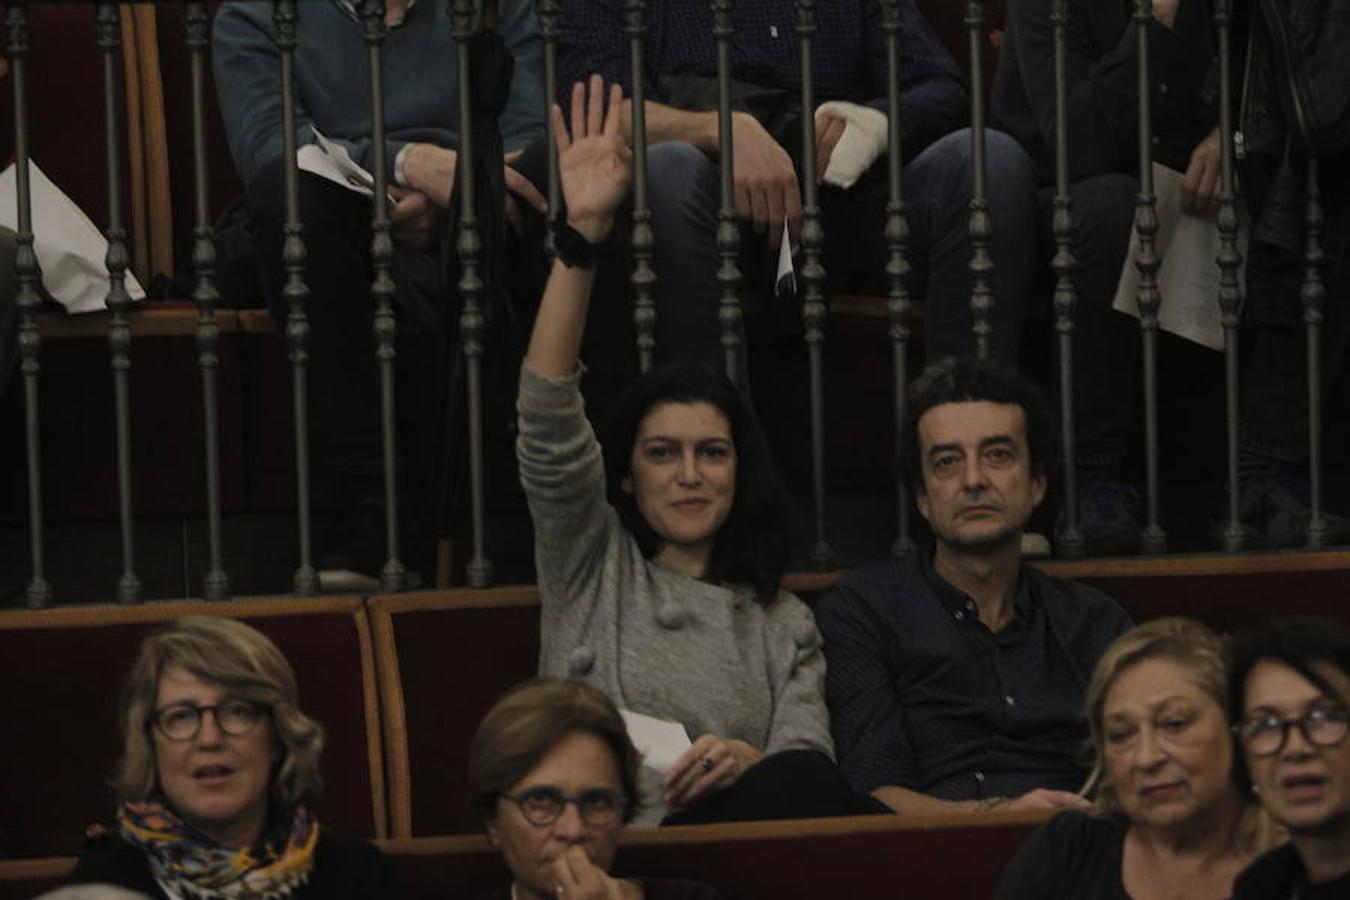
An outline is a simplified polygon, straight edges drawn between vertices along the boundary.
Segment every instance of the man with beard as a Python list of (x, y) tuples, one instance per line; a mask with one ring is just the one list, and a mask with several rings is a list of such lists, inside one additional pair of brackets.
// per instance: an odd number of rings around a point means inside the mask
[(1081, 708), (1091, 671), (1111, 640), (1131, 626), (1126, 612), (1101, 591), (1048, 576), (1022, 563), (1019, 541), (1029, 517), (1044, 497), (1056, 447), (1054, 417), (1045, 395), (1016, 372), (988, 361), (962, 359), (933, 364), (914, 385), (901, 455), (903, 474), (933, 535), (932, 545), (902, 558), (870, 565), (842, 577), (815, 610), (827, 657), (827, 696), (838, 759), (851, 784), (901, 813), (971, 809), (1087, 806), (1074, 792), (1086, 777), (1076, 755), (1088, 733)]

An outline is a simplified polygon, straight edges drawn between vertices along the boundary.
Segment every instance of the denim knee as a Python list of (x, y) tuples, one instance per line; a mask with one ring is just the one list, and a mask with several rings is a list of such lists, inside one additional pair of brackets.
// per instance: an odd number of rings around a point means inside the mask
[(694, 221), (716, 217), (720, 185), (718, 165), (704, 152), (692, 144), (684, 142), (669, 142), (648, 147), (648, 200), (655, 221), (662, 223), (670, 221)]

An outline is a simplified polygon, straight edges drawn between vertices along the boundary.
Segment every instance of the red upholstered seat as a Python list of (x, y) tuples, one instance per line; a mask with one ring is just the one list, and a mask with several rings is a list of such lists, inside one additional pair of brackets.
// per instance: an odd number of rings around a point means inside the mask
[(271, 599), (219, 603), (185, 602), (124, 607), (103, 606), (0, 613), (0, 674), (6, 725), (0, 747), (0, 823), (8, 853), (16, 858), (72, 855), (81, 850), (86, 825), (109, 819), (115, 801), (106, 781), (121, 751), (118, 712), (120, 686), (143, 636), (166, 621), (190, 614), (229, 615), (246, 620), (277, 642), (297, 673), (302, 708), (325, 725), (327, 740), (321, 768), (326, 792), (315, 810), (321, 820), (344, 834), (375, 838), (385, 835), (386, 814), (371, 643), (364, 609), (356, 597), (311, 600)]
[(469, 743), (479, 721), (506, 689), (536, 674), (539, 648), (537, 590), (533, 587), (392, 595), (372, 598), (369, 605), (379, 671), (390, 794), (391, 832), (395, 837), (456, 834), (481, 831), (481, 826), (469, 810), (467, 775)]

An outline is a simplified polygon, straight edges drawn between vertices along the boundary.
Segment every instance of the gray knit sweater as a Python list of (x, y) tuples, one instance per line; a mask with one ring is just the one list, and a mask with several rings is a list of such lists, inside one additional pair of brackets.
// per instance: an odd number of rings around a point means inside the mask
[[(518, 403), (520, 473), (534, 523), (536, 563), (542, 606), (540, 675), (581, 678), (604, 690), (620, 707), (684, 724), (693, 739), (708, 733), (746, 742), (768, 753), (803, 747), (833, 754), (823, 693), (824, 664), (820, 637), (808, 607), (785, 591), (768, 605), (758, 603), (748, 585), (721, 586), (700, 581), (646, 557), (607, 500), (601, 449), (584, 415), (577, 376), (548, 380), (523, 365)], [(642, 783), (645, 802), (637, 824), (656, 824), (664, 815), (656, 774), (644, 768)]]

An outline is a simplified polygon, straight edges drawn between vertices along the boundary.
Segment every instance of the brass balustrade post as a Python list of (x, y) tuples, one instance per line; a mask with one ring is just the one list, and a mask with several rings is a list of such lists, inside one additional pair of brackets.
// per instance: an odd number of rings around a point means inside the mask
[(142, 601), (143, 589), (141, 580), (135, 571), (135, 537), (130, 424), (130, 406), (131, 332), (129, 314), (131, 301), (125, 285), (128, 256), (121, 206), (121, 123), (117, 70), (121, 39), (120, 9), (115, 2), (99, 2), (95, 9), (97, 42), (102, 58), (104, 79), (105, 153), (108, 205), (107, 249), (105, 259), (109, 283), (106, 305), (110, 313), (109, 344), (114, 394), (119, 514), (123, 572), (118, 581), (117, 596), (119, 604), (134, 604)]
[(1137, 36), (1138, 143), (1140, 192), (1138, 196), (1135, 225), (1139, 243), (1139, 252), (1136, 264), (1140, 274), (1137, 297), (1143, 346), (1147, 520), (1142, 532), (1141, 547), (1144, 553), (1159, 554), (1166, 551), (1166, 536), (1159, 522), (1159, 491), (1157, 358), (1158, 315), (1162, 299), (1157, 283), (1157, 273), (1161, 262), (1154, 248), (1158, 227), (1152, 172), (1152, 130), (1148, 24), (1152, 16), (1152, 0), (1135, 0), (1133, 15)]
[(386, 542), (386, 560), (380, 575), (381, 591), (400, 592), (405, 587), (406, 573), (400, 558), (398, 503), (398, 466), (395, 394), (395, 368), (397, 325), (394, 312), (393, 247), (390, 231), (382, 51), (386, 33), (385, 0), (362, 0), (361, 12), (368, 52), (372, 131), (371, 153), (373, 182), (371, 255), (373, 272), (371, 294), (375, 309), (373, 326), (380, 383)]
[[(888, 190), (885, 231), (888, 253), (885, 270), (887, 279), (888, 334), (892, 344), (896, 454), (904, 453), (903, 438), (908, 401), (908, 346), (911, 335), (908, 280), (912, 270), (907, 259), (909, 228), (903, 194), (903, 163), (901, 154), (903, 129), (900, 113), (900, 63), (899, 40), (902, 27), (900, 0), (883, 0), (881, 7), (887, 54)], [(892, 555), (899, 556), (914, 551), (915, 544), (911, 536), (909, 491), (902, 475), (895, 480), (898, 534), (891, 548)]]
[(192, 299), (197, 308), (196, 343), (202, 382), (207, 500), (208, 568), (204, 577), (203, 592), (207, 600), (226, 600), (230, 593), (229, 581), (223, 566), (221, 549), (222, 513), (220, 491), (220, 451), (218, 421), (218, 399), (219, 331), (214, 312), (220, 297), (215, 284), (216, 255), (213, 230), (210, 221), (209, 188), (205, 126), (205, 56), (210, 40), (210, 16), (204, 0), (190, 0), (186, 12), (186, 42), (190, 55), (192, 108), (194, 193), (194, 219), (192, 261), (194, 277)]
[(1217, 222), (1220, 246), (1216, 261), (1220, 270), (1219, 301), (1224, 338), (1227, 474), (1227, 517), (1222, 536), (1223, 550), (1233, 552), (1242, 549), (1249, 538), (1240, 518), (1239, 439), (1239, 333), (1242, 305), (1239, 275), (1242, 258), (1238, 250), (1239, 221), (1236, 201), (1233, 153), (1232, 90), (1230, 68), (1232, 16), (1232, 0), (1216, 0), (1214, 10), (1218, 39), (1220, 103), (1219, 127), (1221, 182), (1219, 212)]
[(15, 120), (16, 216), (16, 259), (18, 323), (18, 344), (25, 405), (25, 435), (26, 439), (31, 563), (32, 573), (25, 592), (26, 604), (34, 609), (50, 604), (52, 592), (44, 570), (39, 401), (40, 352), (41, 342), (36, 316), (41, 304), (37, 288), (41, 278), (33, 244), (26, 91), (26, 64), (28, 52), (28, 8), (25, 0), (12, 0), (7, 5), (7, 54), (9, 62)]
[(472, 550), (466, 573), (469, 586), (484, 587), (492, 582), (493, 568), (484, 551), (484, 479), (481, 363), (485, 322), (482, 310), (485, 286), (478, 272), (482, 250), (472, 172), (475, 149), (473, 145), (471, 39), (476, 31), (474, 0), (449, 0), (453, 33), (457, 46), (460, 147), (456, 166), (460, 196), (460, 217), (457, 249), (461, 270), (458, 287), (462, 303), (460, 329), (465, 358), (469, 429)]
[(986, 18), (983, 0), (969, 0), (964, 21), (968, 33), (971, 89), (972, 195), (970, 203), (970, 233), (972, 256), (969, 266), (972, 276), (971, 306), (976, 353), (981, 359), (990, 356), (992, 332), (991, 316), (994, 300), (990, 281), (994, 267), (990, 251), (992, 231), (988, 201), (985, 156), (986, 113), (983, 86), (983, 47)]
[(305, 280), (306, 252), (299, 210), (299, 172), (297, 162), (296, 98), (293, 71), (297, 38), (298, 14), (296, 0), (275, 0), (274, 21), (280, 58), (280, 75), (282, 98), (282, 124), (286, 217), (282, 257), (285, 275), (281, 294), (288, 311), (285, 331), (292, 376), (292, 394), (297, 472), (297, 496), (300, 560), (293, 578), (293, 592), (300, 596), (311, 596), (319, 592), (319, 580), (312, 561), (312, 515), (309, 446), (307, 369), (310, 328), (305, 307), (310, 293)]
[(1072, 221), (1069, 183), (1067, 100), (1067, 44), (1068, 0), (1054, 0), (1053, 7), (1056, 123), (1055, 140), (1056, 178), (1052, 227), (1057, 248), (1051, 264), (1056, 278), (1053, 298), (1058, 346), (1061, 426), (1061, 439), (1063, 451), (1063, 497), (1061, 509), (1061, 522), (1056, 533), (1056, 550), (1062, 557), (1080, 558), (1085, 552), (1084, 538), (1080, 529), (1077, 509), (1076, 460), (1074, 413), (1073, 356), (1074, 314), (1078, 299), (1074, 278), (1077, 262), (1072, 249)]
[(646, 86), (643, 59), (647, 4), (646, 0), (625, 0), (625, 29), (629, 39), (631, 67), (631, 102), (632, 142), (634, 157), (632, 252), (635, 266), (631, 276), (635, 299), (634, 320), (640, 369), (644, 372), (651, 367), (654, 358), (656, 315), (653, 292), (657, 277), (652, 266), (654, 242), (647, 188), (647, 141), (645, 107)]
[(716, 276), (721, 289), (719, 317), (727, 376), (739, 385), (741, 370), (739, 357), (741, 352), (742, 314), (738, 293), (742, 282), (742, 275), (738, 266), (739, 234), (734, 197), (734, 156), (730, 82), (731, 78), (731, 42), (734, 35), (734, 0), (712, 0), (719, 87), (718, 126), (721, 196), (716, 237), (721, 262)]
[(1319, 159), (1309, 156), (1306, 190), (1304, 273), (1300, 291), (1306, 333), (1309, 444), (1309, 518), (1307, 530), (1307, 546), (1317, 549), (1326, 545), (1329, 530), (1322, 508), (1322, 441), (1321, 328), (1326, 291), (1321, 272), (1325, 257), (1322, 241), (1324, 218), (1320, 198)]

